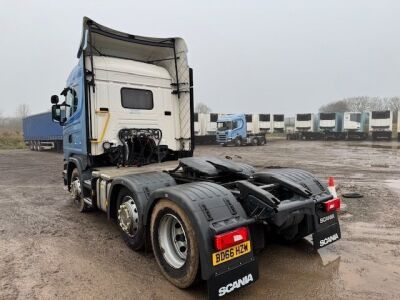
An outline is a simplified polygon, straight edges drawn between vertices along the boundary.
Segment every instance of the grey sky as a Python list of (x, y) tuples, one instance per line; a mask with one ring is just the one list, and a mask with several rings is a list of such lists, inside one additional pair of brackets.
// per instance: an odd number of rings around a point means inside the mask
[(0, 58), (1, 62), (0, 83), (1, 87), (0, 110), (5, 115), (13, 115), (18, 104), (28, 103), (33, 114), (50, 108), (50, 95), (61, 91), (69, 73), (77, 61), (76, 56), (81, 34), (82, 17), (86, 15), (106, 26), (134, 34), (165, 37), (180, 36), (186, 40), (189, 50), (189, 61), (195, 72), (195, 99), (207, 104), (216, 112), (282, 112), (288, 114), (299, 112), (316, 111), (324, 103), (345, 97), (364, 95), (373, 96), (400, 96), (400, 1), (339, 0), (331, 1), (231, 1), (126, 1), (22, 1), (0, 0)]

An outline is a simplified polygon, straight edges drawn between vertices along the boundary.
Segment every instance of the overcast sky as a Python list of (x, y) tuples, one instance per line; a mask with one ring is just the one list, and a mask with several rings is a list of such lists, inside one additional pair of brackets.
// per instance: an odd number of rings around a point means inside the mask
[(400, 96), (400, 1), (365, 0), (267, 1), (187, 1), (88, 1), (22, 1), (0, 0), (0, 83), (1, 89), (0, 110), (4, 115), (13, 116), (17, 106), (22, 103), (28, 103), (33, 114), (50, 108), (50, 95), (61, 92), (70, 71), (77, 62), (76, 54), (81, 36), (82, 19), (85, 15), (106, 26), (134, 34), (161, 37), (181, 36), (186, 40), (189, 50), (189, 62), (195, 73), (195, 101), (205, 103), (216, 112), (281, 112), (289, 115), (298, 112), (316, 112), (322, 104), (346, 97), (365, 95), (372, 96)]

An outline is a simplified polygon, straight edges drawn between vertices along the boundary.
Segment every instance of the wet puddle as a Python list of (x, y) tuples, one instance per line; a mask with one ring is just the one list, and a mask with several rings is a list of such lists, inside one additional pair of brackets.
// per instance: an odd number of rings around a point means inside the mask
[(400, 193), (400, 180), (386, 180), (385, 183), (388, 187), (394, 190), (398, 193)]

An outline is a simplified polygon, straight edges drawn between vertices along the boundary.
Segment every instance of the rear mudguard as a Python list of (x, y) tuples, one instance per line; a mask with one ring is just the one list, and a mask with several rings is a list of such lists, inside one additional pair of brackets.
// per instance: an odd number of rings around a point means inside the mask
[[(253, 251), (247, 254), (216, 266), (212, 265), (212, 253), (215, 252), (213, 243), (215, 235), (241, 226), (246, 226), (253, 223), (253, 219), (249, 219), (241, 205), (231, 193), (225, 188), (214, 183), (206, 182), (196, 182), (170, 187), (158, 189), (151, 196), (150, 203), (148, 206), (149, 211), (144, 214), (149, 219), (151, 215), (151, 211), (158, 199), (168, 199), (176, 203), (183, 208), (189, 217), (195, 229), (197, 237), (199, 241), (199, 248), (201, 267), (201, 276), (203, 280), (208, 280), (209, 288), (209, 293), (213, 294), (213, 291), (210, 292), (210, 286), (217, 288), (223, 286), (225, 282), (229, 283), (231, 276), (236, 281), (235, 274), (240, 274), (243, 265), (252, 263), (254, 272), (252, 276), (254, 281), (258, 278), (258, 270), (253, 253)], [(213, 286), (213, 283), (210, 284), (210, 279), (217, 277), (223, 272), (227, 272), (226, 280), (222, 280), (220, 286)], [(228, 272), (236, 269), (238, 272)], [(219, 279), (225, 276), (220, 276)]]
[[(317, 202), (331, 199), (332, 197), (324, 184), (323, 184), (310, 173), (306, 171), (297, 169), (285, 169), (271, 169), (266, 171), (253, 174), (254, 181), (265, 184), (277, 184), (288, 190), (292, 191), (293, 195), (287, 199), (283, 198), (275, 201), (268, 206), (270, 209), (270, 214), (265, 216), (269, 224), (279, 229), (283, 229), (289, 226), (299, 223), (305, 215), (314, 216)], [(256, 203), (255, 199), (249, 198), (248, 204), (256, 208), (264, 203)]]
[(150, 196), (152, 192), (158, 189), (176, 185), (175, 181), (169, 174), (161, 172), (147, 172), (149, 173), (134, 174), (121, 176), (114, 179), (110, 187), (109, 198), (109, 203), (107, 213), (109, 219), (113, 219), (116, 215), (116, 201), (120, 188), (124, 187), (130, 190), (135, 196), (135, 201), (140, 202), (140, 207), (144, 207), (143, 212), (142, 220), (146, 221), (146, 214), (148, 210), (148, 206), (150, 203)]

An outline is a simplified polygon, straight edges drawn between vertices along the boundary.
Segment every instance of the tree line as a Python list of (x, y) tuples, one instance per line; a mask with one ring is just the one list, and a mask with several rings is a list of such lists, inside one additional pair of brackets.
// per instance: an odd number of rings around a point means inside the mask
[(319, 112), (359, 112), (376, 111), (389, 110), (395, 112), (400, 111), (400, 97), (375, 97), (361, 96), (359, 97), (353, 97), (347, 98), (329, 103), (320, 107)]

